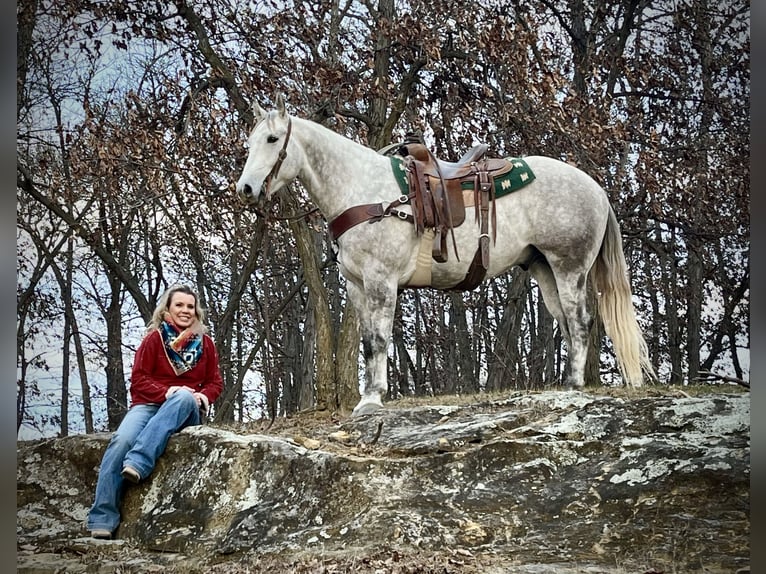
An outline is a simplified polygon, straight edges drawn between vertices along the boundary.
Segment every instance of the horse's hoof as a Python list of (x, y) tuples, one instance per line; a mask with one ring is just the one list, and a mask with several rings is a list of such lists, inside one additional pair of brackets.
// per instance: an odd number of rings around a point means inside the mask
[(384, 407), (380, 404), (376, 403), (364, 403), (356, 406), (353, 410), (351, 414), (352, 417), (356, 417), (361, 416), (372, 414), (382, 409)]

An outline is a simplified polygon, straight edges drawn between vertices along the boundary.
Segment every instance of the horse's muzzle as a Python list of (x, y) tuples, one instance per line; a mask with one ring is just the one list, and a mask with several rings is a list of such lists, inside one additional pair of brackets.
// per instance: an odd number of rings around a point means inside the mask
[(253, 192), (251, 186), (248, 184), (244, 184), (238, 191), (239, 196), (241, 200), (245, 202), (249, 202), (253, 200)]
[(256, 193), (253, 189), (251, 185), (247, 184), (242, 185), (237, 187), (237, 193), (241, 201), (246, 204), (253, 204), (257, 203), (262, 196), (261, 192)]

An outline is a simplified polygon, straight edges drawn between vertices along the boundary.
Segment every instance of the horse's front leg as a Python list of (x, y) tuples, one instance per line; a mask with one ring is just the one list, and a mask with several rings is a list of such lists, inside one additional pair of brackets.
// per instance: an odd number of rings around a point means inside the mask
[(397, 293), (396, 284), (384, 280), (372, 281), (366, 280), (364, 290), (349, 280), (347, 284), (349, 299), (355, 306), (358, 314), (365, 366), (365, 377), (360, 401), (353, 410), (352, 416), (368, 414), (383, 407), (382, 401), (387, 392), (387, 353), (391, 338)]

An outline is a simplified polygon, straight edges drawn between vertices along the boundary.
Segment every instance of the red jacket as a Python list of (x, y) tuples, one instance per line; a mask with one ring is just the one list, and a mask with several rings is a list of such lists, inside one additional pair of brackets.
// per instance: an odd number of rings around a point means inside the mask
[(216, 346), (208, 335), (203, 335), (203, 351), (197, 364), (190, 370), (180, 375), (176, 375), (167, 358), (159, 329), (144, 337), (136, 353), (132, 370), (130, 390), (132, 405), (152, 403), (159, 404), (164, 403), (167, 389), (172, 386), (186, 386), (204, 394), (212, 405), (222, 391), (223, 385)]

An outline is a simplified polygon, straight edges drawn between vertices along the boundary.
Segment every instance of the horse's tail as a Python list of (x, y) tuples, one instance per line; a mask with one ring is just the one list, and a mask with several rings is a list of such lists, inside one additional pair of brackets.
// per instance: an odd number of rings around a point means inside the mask
[(613, 342), (619, 368), (624, 380), (629, 386), (638, 387), (642, 385), (644, 371), (650, 378), (657, 379), (649, 358), (647, 345), (642, 334), (636, 318), (628, 276), (628, 269), (624, 254), (619, 226), (614, 212), (610, 205), (607, 227), (598, 256), (591, 272), (599, 295), (598, 299), (599, 311), (606, 333)]

